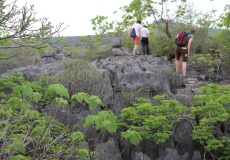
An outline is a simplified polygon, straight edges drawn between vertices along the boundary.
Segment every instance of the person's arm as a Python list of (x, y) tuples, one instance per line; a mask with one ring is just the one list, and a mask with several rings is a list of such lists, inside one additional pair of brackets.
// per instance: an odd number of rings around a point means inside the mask
[(130, 39), (130, 35), (132, 28), (133, 27), (131, 27), (128, 32), (128, 39)]
[(190, 38), (188, 44), (188, 55), (190, 55), (191, 43), (192, 45), (193, 38)]
[(150, 41), (150, 38), (149, 29), (147, 33), (148, 41)]

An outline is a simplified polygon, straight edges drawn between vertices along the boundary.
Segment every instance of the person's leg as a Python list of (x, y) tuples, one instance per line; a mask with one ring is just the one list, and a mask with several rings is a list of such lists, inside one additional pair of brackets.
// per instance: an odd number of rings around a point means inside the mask
[(177, 45), (174, 52), (175, 54), (175, 64), (176, 72), (179, 73), (180, 66), (180, 62), (179, 61), (181, 53), (179, 49), (180, 49)]
[(180, 65), (179, 59), (178, 61), (175, 57), (175, 62), (176, 72), (179, 73)]
[(143, 40), (141, 42), (143, 55), (145, 55), (145, 44)]
[(139, 37), (137, 35), (134, 39), (134, 46), (133, 55), (135, 55), (139, 52), (138, 51)]
[(136, 46), (136, 48), (135, 52), (138, 56), (139, 54), (139, 42)]
[(187, 77), (186, 73), (187, 69), (187, 61), (188, 57), (184, 55), (188, 55), (188, 50), (186, 49), (182, 49), (182, 55), (181, 53), (182, 61), (182, 73), (184, 77)]
[(182, 73), (185, 77), (186, 75), (187, 62), (182, 62)]
[(134, 45), (134, 48), (133, 53), (136, 53), (138, 47), (136, 46), (138, 45)]
[(135, 38), (133, 38), (134, 46), (132, 54), (133, 56), (135, 53), (135, 47), (136, 49), (135, 42)]
[(149, 47), (149, 42), (147, 42), (146, 45), (146, 51), (148, 55), (150, 54)]

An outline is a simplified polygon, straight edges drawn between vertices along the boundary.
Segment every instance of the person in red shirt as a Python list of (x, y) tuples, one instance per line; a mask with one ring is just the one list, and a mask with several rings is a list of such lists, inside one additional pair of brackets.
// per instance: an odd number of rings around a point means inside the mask
[(134, 47), (133, 52), (132, 54), (134, 58), (139, 54), (138, 48), (139, 46), (139, 42), (142, 38), (141, 33), (141, 27), (142, 29), (141, 21), (138, 20), (137, 23), (134, 24), (129, 30), (128, 35), (128, 39), (130, 39), (132, 29), (134, 28), (136, 33), (136, 35), (133, 39), (134, 43)]

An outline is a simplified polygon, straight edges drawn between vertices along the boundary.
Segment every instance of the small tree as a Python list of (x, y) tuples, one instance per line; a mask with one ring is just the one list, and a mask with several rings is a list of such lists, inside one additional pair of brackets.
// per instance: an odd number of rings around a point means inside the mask
[(95, 42), (103, 44), (102, 43), (102, 42), (104, 35), (108, 33), (112, 28), (113, 30), (113, 23), (115, 22), (110, 22), (110, 24), (107, 20), (108, 17), (106, 16), (98, 16), (98, 14), (95, 18), (91, 19), (91, 22), (93, 26), (93, 28), (92, 28), (95, 32), (97, 36), (96, 40)]
[(29, 47), (40, 49), (47, 46), (47, 44), (51, 44), (51, 40), (53, 36), (57, 35), (67, 27), (63, 27), (63, 23), (61, 23), (55, 27), (48, 20), (48, 18), (36, 18), (36, 13), (34, 10), (34, 5), (27, 6), (29, 5), (25, 4), (22, 8), (17, 5), (17, 0), (15, 0), (12, 2), (6, 0), (2, 0), (0, 3), (1, 16), (0, 17), (0, 38), (1, 44), (5, 41), (9, 43), (4, 43), (4, 45), (0, 45), (0, 49), (6, 48), (10, 48)]
[(219, 27), (226, 27), (228, 30), (230, 26), (230, 5), (226, 5), (224, 11), (226, 12), (224, 13), (220, 16), (220, 22), (218, 24)]

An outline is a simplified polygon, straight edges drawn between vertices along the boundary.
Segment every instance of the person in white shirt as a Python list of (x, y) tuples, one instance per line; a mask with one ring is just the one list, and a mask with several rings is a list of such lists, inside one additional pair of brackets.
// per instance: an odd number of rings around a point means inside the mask
[(138, 53), (139, 55), (138, 50), (139, 42), (142, 38), (141, 33), (141, 27), (142, 29), (141, 21), (137, 21), (137, 23), (132, 26), (129, 30), (128, 35), (128, 39), (130, 39), (132, 29), (135, 28), (136, 35), (133, 39), (134, 43), (133, 55), (134, 59)]
[(143, 28), (141, 28), (142, 39), (141, 42), (143, 55), (145, 55), (147, 53), (149, 56), (149, 31), (146, 25), (145, 24)]

